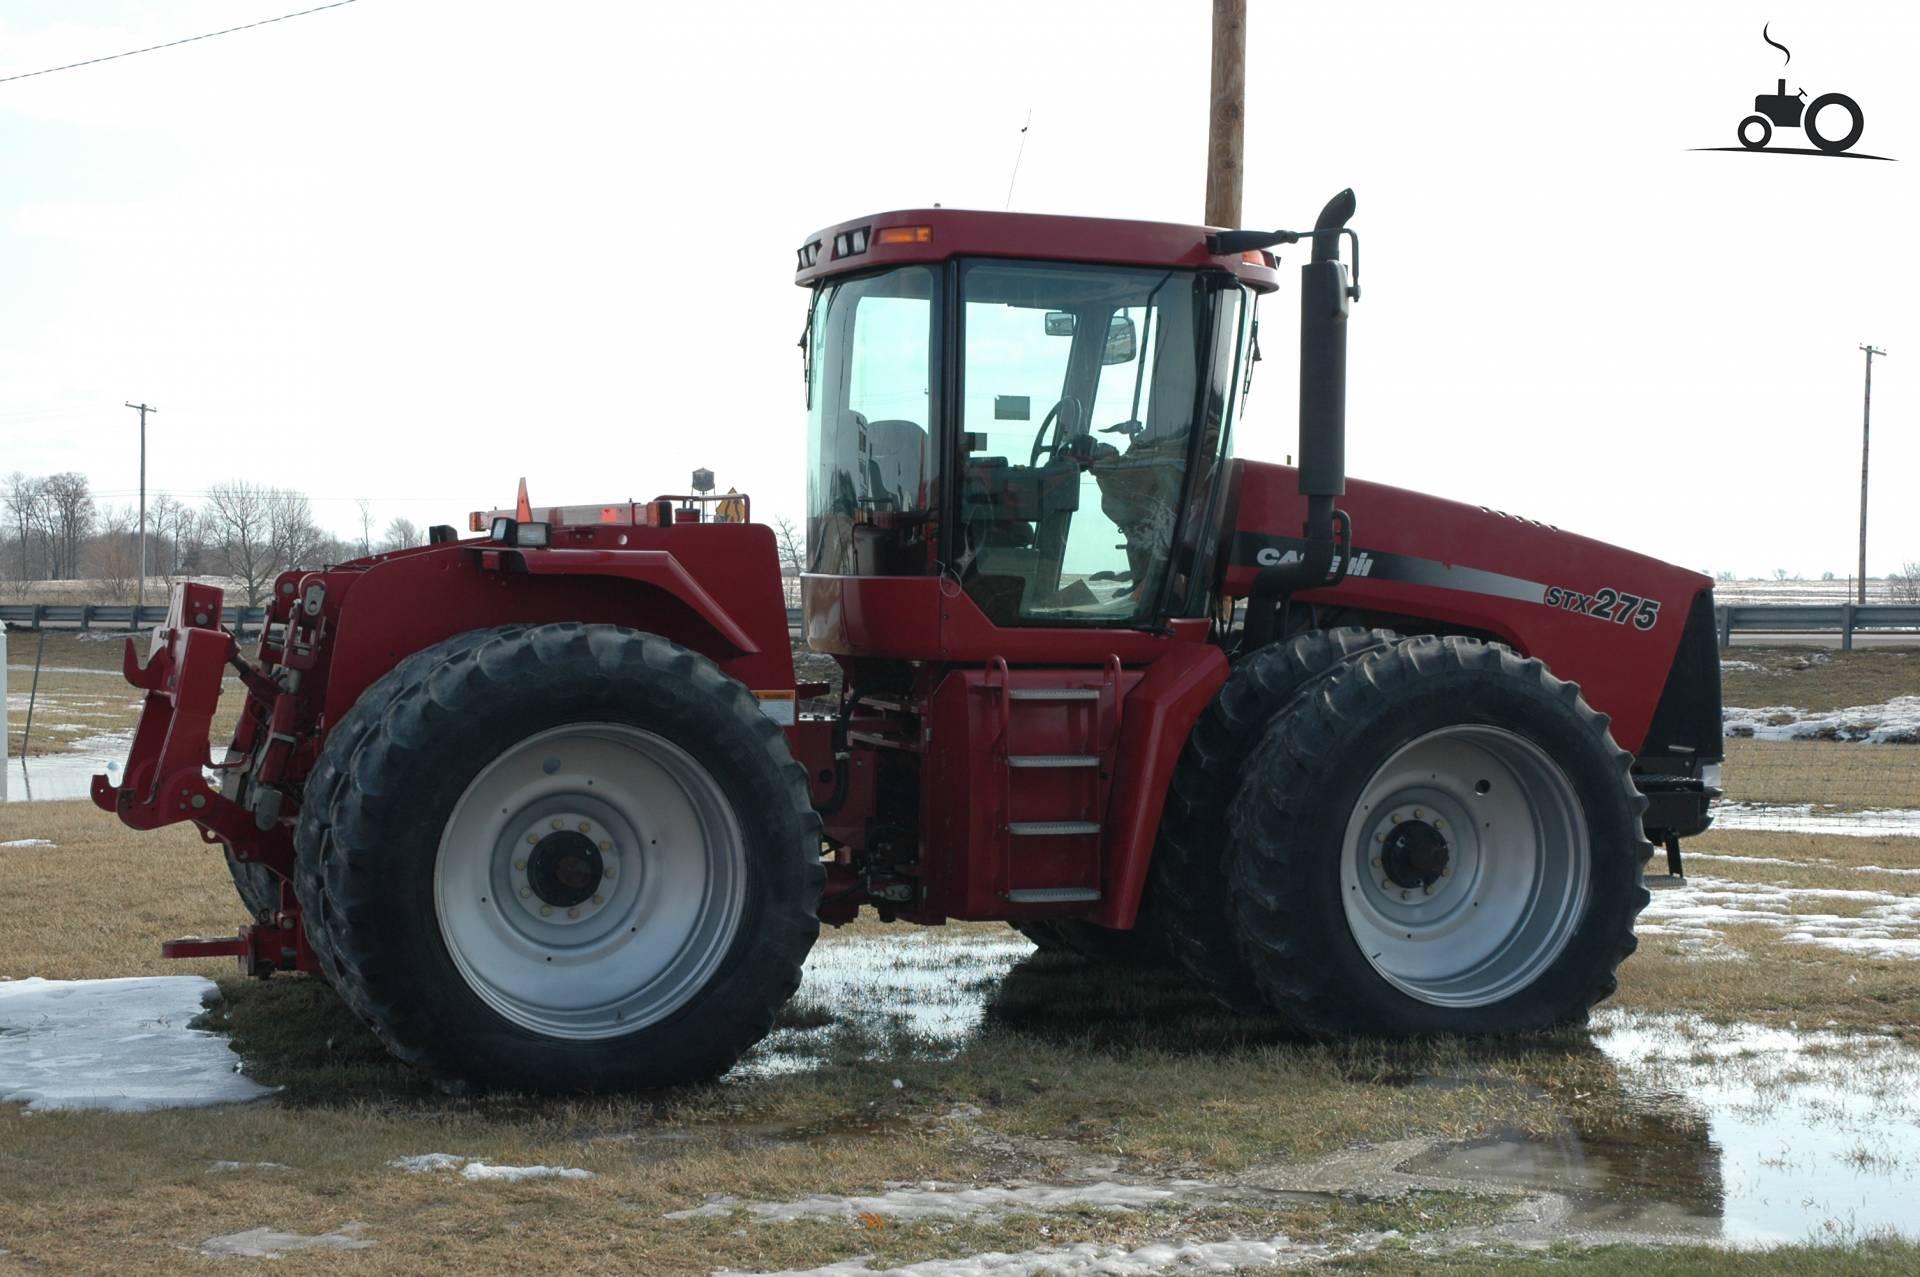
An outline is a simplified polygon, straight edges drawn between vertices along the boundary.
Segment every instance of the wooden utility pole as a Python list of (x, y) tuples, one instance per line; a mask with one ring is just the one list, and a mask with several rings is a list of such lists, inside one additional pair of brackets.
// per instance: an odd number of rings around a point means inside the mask
[(145, 429), (146, 417), (149, 412), (157, 413), (157, 409), (143, 403), (135, 404), (128, 402), (125, 406), (136, 409), (140, 414), (139, 477), (139, 578), (136, 595), (135, 629), (138, 627), (139, 614), (138, 609), (144, 605), (144, 587), (147, 574), (147, 550), (145, 492)]
[(1212, 52), (1207, 182), (1205, 204), (1205, 224), (1233, 229), (1240, 226), (1242, 194), (1245, 81), (1246, 0), (1212, 0)]
[(1868, 452), (1870, 427), (1871, 377), (1872, 362), (1875, 355), (1885, 356), (1887, 352), (1864, 343), (1859, 348), (1866, 352), (1865, 385), (1863, 404), (1862, 478), (1861, 483), (1859, 547), (1859, 569), (1857, 603), (1863, 606), (1867, 601), (1866, 585), (1867, 573), (1866, 559), (1868, 492)]

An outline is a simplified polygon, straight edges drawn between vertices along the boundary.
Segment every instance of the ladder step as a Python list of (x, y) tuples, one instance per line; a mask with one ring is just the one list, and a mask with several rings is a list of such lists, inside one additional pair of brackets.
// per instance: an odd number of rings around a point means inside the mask
[(1007, 827), (1010, 834), (1020, 836), (1085, 835), (1099, 833), (1100, 827), (1098, 823), (1081, 821), (1019, 821), (1009, 823)]
[(1101, 691), (1096, 688), (1016, 688), (1010, 690), (1009, 695), (1012, 700), (1046, 701), (1087, 701), (1100, 699)]
[(1014, 768), (1087, 768), (1096, 767), (1099, 761), (1096, 755), (1036, 755), (1020, 756), (1016, 755), (1007, 757), (1008, 766)]
[(1102, 897), (1098, 889), (1077, 887), (1014, 889), (1007, 892), (1006, 897), (1009, 901), (1020, 903), (1058, 903), (1096, 901)]

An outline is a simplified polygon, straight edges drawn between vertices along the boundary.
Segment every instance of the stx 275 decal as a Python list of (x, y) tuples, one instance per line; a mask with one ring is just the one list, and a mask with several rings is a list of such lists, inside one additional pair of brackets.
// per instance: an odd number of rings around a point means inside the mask
[(1651, 630), (1656, 624), (1661, 605), (1659, 601), (1606, 586), (1591, 595), (1556, 586), (1547, 589), (1544, 599), (1546, 605), (1621, 624), (1631, 623), (1639, 630)]

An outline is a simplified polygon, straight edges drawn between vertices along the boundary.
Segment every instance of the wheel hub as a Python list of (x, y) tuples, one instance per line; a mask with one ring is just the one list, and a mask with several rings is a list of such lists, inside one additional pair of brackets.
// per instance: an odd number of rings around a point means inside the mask
[(1544, 751), (1514, 731), (1464, 722), (1411, 740), (1383, 761), (1362, 789), (1348, 826), (1341, 873), (1346, 920), (1361, 953), (1380, 975), (1403, 992), (1432, 1005), (1463, 1007), (1488, 1005), (1524, 987), (1556, 958), (1584, 909), (1590, 842), (1580, 802), (1565, 774)]
[(1435, 825), (1424, 820), (1406, 820), (1396, 825), (1389, 831), (1381, 848), (1382, 867), (1389, 881), (1403, 888), (1423, 890), (1437, 882), (1446, 873), (1451, 857), (1451, 848), (1445, 837)]
[(435, 910), (447, 950), (471, 989), (510, 1022), (547, 1036), (584, 1041), (623, 1035), (671, 1013), (702, 988), (729, 951), (745, 901), (746, 849), (731, 804), (718, 782), (687, 752), (661, 736), (626, 724), (582, 723), (550, 728), (509, 747), (479, 772), (449, 815), (435, 866)]
[(594, 841), (575, 829), (549, 833), (536, 844), (527, 858), (527, 880), (536, 897), (550, 905), (564, 908), (575, 906), (592, 898), (600, 885), (604, 872), (602, 856)]

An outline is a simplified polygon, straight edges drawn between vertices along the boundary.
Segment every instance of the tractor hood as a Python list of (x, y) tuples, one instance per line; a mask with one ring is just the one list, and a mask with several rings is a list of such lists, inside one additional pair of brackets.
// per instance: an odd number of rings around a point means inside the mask
[[(1710, 577), (1525, 517), (1382, 484), (1353, 480), (1340, 504), (1353, 520), (1353, 554), (1338, 585), (1298, 593), (1299, 601), (1350, 610), (1361, 618), (1407, 631), (1471, 633), (1494, 639), (1547, 662), (1561, 677), (1578, 680), (1590, 704), (1613, 716), (1615, 738), (1629, 751), (1640, 748), (1696, 600), (1713, 588)], [(1225, 590), (1236, 598), (1249, 593), (1259, 569), (1288, 563), (1303, 553), (1306, 504), (1292, 467), (1239, 461)]]

